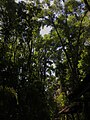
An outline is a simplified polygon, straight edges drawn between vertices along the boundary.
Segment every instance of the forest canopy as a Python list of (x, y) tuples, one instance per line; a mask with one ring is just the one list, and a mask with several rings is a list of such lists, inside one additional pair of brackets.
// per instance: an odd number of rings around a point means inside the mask
[[(90, 106), (90, 59), (90, 0), (36, 0), (20, 1), (16, 2), (15, 0), (0, 0), (0, 119), (7, 120), (57, 120), (89, 120), (90, 116), (89, 110)], [(50, 32), (42, 37), (41, 30), (45, 27), (50, 27)]]

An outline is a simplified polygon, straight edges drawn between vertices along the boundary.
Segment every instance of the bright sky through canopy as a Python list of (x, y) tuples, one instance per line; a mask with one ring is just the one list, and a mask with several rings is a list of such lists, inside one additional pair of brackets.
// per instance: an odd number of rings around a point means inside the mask
[(47, 35), (51, 30), (52, 28), (50, 26), (46, 27), (46, 25), (42, 30), (42, 27), (40, 33), (43, 37), (46, 33)]
[[(44, 26), (44, 28), (41, 27), (40, 35), (41, 34), (43, 37), (45, 34), (49, 34), (49, 32), (50, 32), (52, 28), (49, 26), (48, 27)], [(27, 0), (16, 0), (16, 2), (25, 1), (29, 1)], [(40, 0), (41, 3), (43, 0)]]

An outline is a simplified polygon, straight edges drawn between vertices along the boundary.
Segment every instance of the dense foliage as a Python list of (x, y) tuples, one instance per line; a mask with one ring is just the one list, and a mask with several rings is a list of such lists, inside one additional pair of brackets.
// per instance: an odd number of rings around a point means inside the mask
[[(75, 114), (73, 117), (71, 113), (71, 115), (73, 120), (89, 120), (89, 109), (90, 103), (88, 103), (90, 92), (90, 91), (84, 94), (79, 95), (78, 91), (80, 91), (86, 87), (81, 84), (86, 81), (85, 76), (90, 74), (90, 13), (90, 4), (89, 0), (30, 0), (26, 2), (25, 1), (17, 2), (13, 0), (0, 0), (0, 119), (7, 120), (54, 120), (57, 118), (61, 120), (67, 120), (66, 115), (59, 114), (62, 109), (66, 106), (76, 104), (75, 102), (73, 103), (71, 99), (76, 98), (71, 95), (77, 90), (74, 96), (79, 96), (80, 100), (85, 101), (82, 106), (86, 106), (84, 110), (78, 114), (79, 118)], [(50, 33), (43, 36), (40, 33), (45, 26), (51, 28)], [(84, 92), (87, 90), (85, 88)]]

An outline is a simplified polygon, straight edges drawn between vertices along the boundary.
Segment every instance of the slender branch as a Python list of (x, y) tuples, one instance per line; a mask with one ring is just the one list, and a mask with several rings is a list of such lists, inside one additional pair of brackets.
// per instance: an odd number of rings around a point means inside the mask
[(83, 28), (82, 27), (83, 21), (87, 13), (87, 11), (84, 16), (82, 18), (80, 23), (79, 32), (77, 40), (77, 57), (79, 55), (78, 50), (79, 52), (79, 46), (80, 38), (81, 34), (85, 31), (81, 29)]
[(87, 0), (84, 0), (84, 2), (88, 10), (90, 11), (90, 6)]
[(68, 63), (70, 67), (70, 68), (73, 72), (73, 69), (71, 61), (66, 50), (61, 37), (55, 24), (52, 18), (52, 23), (54, 27), (59, 38), (62, 45), (63, 50), (65, 53), (66, 57), (68, 61)]

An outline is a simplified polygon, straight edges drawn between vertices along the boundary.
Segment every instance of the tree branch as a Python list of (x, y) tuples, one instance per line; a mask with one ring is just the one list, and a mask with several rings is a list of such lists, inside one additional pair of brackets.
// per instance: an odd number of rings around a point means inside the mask
[(90, 11), (90, 6), (87, 0), (84, 0), (84, 2), (88, 10)]

